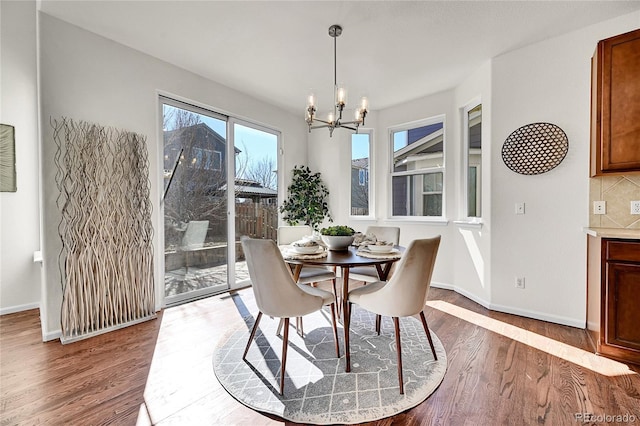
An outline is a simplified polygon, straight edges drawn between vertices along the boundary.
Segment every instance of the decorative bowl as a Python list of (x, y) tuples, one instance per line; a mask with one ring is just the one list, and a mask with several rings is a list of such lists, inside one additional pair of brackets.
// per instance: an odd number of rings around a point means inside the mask
[(323, 242), (326, 244), (329, 250), (346, 250), (353, 241), (354, 237), (353, 235), (349, 236), (340, 236), (322, 235), (321, 237)]

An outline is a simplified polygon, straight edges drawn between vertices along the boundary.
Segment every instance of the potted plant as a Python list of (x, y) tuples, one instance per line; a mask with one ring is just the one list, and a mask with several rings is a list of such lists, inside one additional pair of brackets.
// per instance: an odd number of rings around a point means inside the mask
[(323, 242), (327, 245), (330, 250), (346, 250), (353, 241), (354, 239), (355, 230), (349, 226), (337, 225), (321, 229), (320, 232)]
[(332, 223), (332, 219), (326, 200), (329, 194), (327, 187), (323, 183), (319, 172), (312, 173), (309, 167), (305, 166), (294, 166), (293, 171), (292, 183), (288, 186), (288, 197), (282, 204), (279, 209), (288, 225), (293, 225), (304, 224), (309, 225), (316, 231), (326, 217)]

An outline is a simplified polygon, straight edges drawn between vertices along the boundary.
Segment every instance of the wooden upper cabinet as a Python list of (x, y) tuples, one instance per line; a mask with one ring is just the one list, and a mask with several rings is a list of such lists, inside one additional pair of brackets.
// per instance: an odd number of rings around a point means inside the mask
[(640, 29), (600, 41), (592, 59), (591, 135), (591, 176), (640, 171)]

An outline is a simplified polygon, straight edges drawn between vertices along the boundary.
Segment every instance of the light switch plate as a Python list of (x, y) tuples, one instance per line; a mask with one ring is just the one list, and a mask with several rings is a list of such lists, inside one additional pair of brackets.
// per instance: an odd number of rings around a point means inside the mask
[(631, 206), (631, 212), (629, 212), (633, 215), (640, 215), (640, 200), (635, 200), (637, 201), (632, 201), (630, 202)]
[(520, 202), (515, 204), (515, 214), (518, 215), (524, 215), (525, 213), (525, 204), (524, 202)]

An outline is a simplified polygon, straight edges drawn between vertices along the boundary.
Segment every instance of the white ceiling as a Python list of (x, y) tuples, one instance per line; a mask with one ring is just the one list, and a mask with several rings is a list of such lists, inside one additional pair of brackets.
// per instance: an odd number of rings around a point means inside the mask
[(329, 25), (340, 24), (344, 33), (337, 39), (338, 83), (346, 84), (351, 106), (363, 95), (369, 96), (371, 110), (381, 109), (453, 87), (488, 59), (517, 48), (640, 9), (640, 1), (241, 1), (75, 1), (43, 0), (40, 7), (43, 12), (243, 92), (302, 115), (308, 92), (315, 91), (320, 111), (330, 109), (333, 86), (333, 40), (328, 34)]

